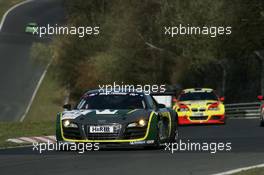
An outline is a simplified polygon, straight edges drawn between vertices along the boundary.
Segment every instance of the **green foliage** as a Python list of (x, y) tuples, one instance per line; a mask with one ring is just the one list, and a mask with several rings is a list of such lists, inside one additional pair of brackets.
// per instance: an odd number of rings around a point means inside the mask
[(33, 61), (34, 62), (45, 65), (49, 63), (52, 58), (52, 50), (49, 45), (48, 45), (41, 43), (33, 43), (32, 48), (31, 46), (30, 57)]
[(14, 5), (20, 2), (22, 2), (22, 0), (0, 0), (0, 16), (2, 17), (6, 11)]
[[(63, 85), (69, 85), (72, 93), (78, 95), (86, 89), (98, 87), (98, 84), (110, 83), (114, 81), (135, 84), (142, 84), (146, 83), (155, 84), (182, 84), (182, 86), (204, 86), (221, 89), (222, 70), (219, 64), (223, 59), (227, 61), (226, 68), (229, 74), (231, 70), (236, 70), (235, 74), (246, 72), (253, 74), (247, 77), (257, 77), (258, 69), (251, 71), (244, 71), (249, 67), (243, 67), (243, 70), (235, 69), (244, 64), (246, 59), (240, 59), (248, 57), (256, 50), (263, 50), (263, 38), (264, 2), (257, 0), (234, 1), (224, 0), (215, 1), (207, 0), (192, 1), (170, 0), (143, 0), (139, 1), (123, 0), (93, 0), (89, 1), (83, 0), (64, 0), (67, 10), (68, 25), (85, 26), (100, 26), (100, 35), (81, 38), (73, 36), (64, 36), (57, 38), (52, 47), (54, 52), (56, 74)], [(172, 38), (164, 34), (164, 26), (177, 26), (180, 24), (194, 26), (232, 26), (232, 34), (227, 36), (219, 36), (214, 38), (204, 35), (183, 35)], [(233, 80), (239, 81), (239, 78), (230, 75), (226, 89), (230, 90), (234, 88)]]

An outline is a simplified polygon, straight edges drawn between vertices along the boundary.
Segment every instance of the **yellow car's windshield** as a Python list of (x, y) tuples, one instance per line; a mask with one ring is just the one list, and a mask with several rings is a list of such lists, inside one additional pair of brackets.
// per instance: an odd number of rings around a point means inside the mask
[(180, 101), (187, 101), (200, 100), (198, 101), (203, 100), (213, 100), (217, 101), (218, 99), (218, 97), (216, 96), (214, 92), (192, 92), (190, 93), (184, 93), (180, 95), (179, 100)]

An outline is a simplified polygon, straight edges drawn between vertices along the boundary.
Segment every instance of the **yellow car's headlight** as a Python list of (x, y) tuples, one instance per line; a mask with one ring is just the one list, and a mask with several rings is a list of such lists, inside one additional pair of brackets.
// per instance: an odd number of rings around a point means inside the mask
[(220, 103), (214, 103), (212, 104), (208, 107), (209, 112), (210, 111), (219, 111), (220, 109)]
[(190, 111), (189, 107), (187, 105), (183, 104), (179, 104), (179, 107), (177, 111), (180, 112), (186, 112)]
[(218, 107), (214, 107), (212, 108), (208, 108), (209, 111), (217, 111), (221, 109)]

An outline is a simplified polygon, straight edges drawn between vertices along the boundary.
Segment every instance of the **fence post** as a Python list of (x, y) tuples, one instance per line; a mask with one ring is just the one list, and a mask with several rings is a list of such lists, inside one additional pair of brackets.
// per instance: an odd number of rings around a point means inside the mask
[(222, 84), (221, 84), (222, 86), (221, 91), (221, 95), (224, 96), (225, 96), (226, 86), (227, 68), (226, 70), (227, 60), (225, 59), (221, 59), (221, 60), (217, 62), (220, 66), (222, 70)]
[(261, 80), (260, 85), (261, 87), (260, 86), (261, 90), (261, 95), (264, 95), (264, 55), (263, 57), (259, 51), (255, 51), (255, 53), (260, 61), (261, 63)]

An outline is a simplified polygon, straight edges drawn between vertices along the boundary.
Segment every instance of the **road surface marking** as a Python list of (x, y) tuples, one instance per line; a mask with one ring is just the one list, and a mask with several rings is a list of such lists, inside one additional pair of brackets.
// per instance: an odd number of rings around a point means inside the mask
[(24, 122), (23, 121), (27, 115), (32, 105), (38, 91), (40, 87), (40, 86), (42, 83), (47, 73), (48, 69), (50, 66), (52, 62), (52, 58), (50, 61), (51, 62), (49, 62), (41, 76), (41, 78), (40, 78), (36, 87), (28, 104), (26, 110), (22, 116), (20, 120), (20, 122)]
[(239, 173), (240, 172), (249, 170), (257, 168), (263, 168), (264, 166), (264, 162), (263, 164), (253, 165), (255, 166), (250, 166), (242, 168), (238, 168), (238, 169), (231, 170), (224, 172), (213, 174), (214, 175), (230, 175), (235, 173)]

